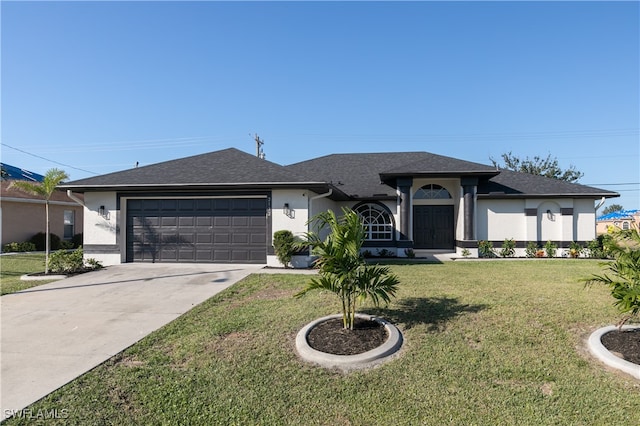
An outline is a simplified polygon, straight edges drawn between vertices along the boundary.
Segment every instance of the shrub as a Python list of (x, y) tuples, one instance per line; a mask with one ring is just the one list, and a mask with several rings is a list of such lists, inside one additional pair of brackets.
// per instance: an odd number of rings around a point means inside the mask
[(552, 258), (556, 256), (557, 250), (557, 245), (551, 241), (547, 241), (544, 246), (544, 250), (547, 257)]
[(529, 241), (526, 246), (525, 251), (526, 257), (531, 258), (537, 257), (537, 253), (538, 249), (537, 243), (533, 242), (534, 241)]
[(35, 251), (36, 249), (35, 245), (33, 243), (29, 242), (23, 242), (21, 243), (13, 242), (6, 244), (3, 248), (3, 252), (22, 252)]
[(295, 240), (294, 236), (292, 232), (288, 230), (282, 230), (274, 232), (273, 243), (274, 247), (277, 258), (284, 267), (288, 268), (291, 260), (293, 256), (297, 250), (295, 244)]
[(415, 251), (411, 248), (407, 248), (409, 249), (405, 249), (404, 252), (407, 258), (411, 258), (412, 259), (416, 257)]
[(479, 257), (484, 258), (495, 258), (496, 254), (493, 247), (493, 243), (490, 241), (479, 241), (478, 248), (479, 253)]
[(52, 273), (59, 273), (68, 274), (88, 271), (102, 268), (102, 264), (94, 259), (87, 259), (86, 262), (83, 258), (83, 252), (82, 248), (79, 248), (70, 252), (65, 250), (59, 250), (52, 253), (49, 260), (49, 271)]
[(502, 248), (500, 251), (500, 256), (505, 257), (514, 257), (515, 255), (515, 241), (512, 239), (506, 239), (503, 243)]
[(60, 247), (58, 248), (65, 250), (73, 249), (74, 247), (73, 242), (70, 240), (62, 240), (60, 243)]
[(466, 258), (467, 257), (471, 256), (471, 252), (467, 248), (463, 248), (461, 252), (462, 256)]
[(574, 242), (572, 242), (571, 244), (570, 242), (569, 252), (569, 256), (573, 258), (577, 258), (583, 253), (584, 249), (584, 247), (578, 243)]
[[(31, 237), (29, 241), (35, 245), (37, 251), (44, 251), (46, 248), (46, 237), (44, 232), (40, 232)], [(50, 250), (58, 250), (60, 247), (61, 240), (59, 236), (50, 232)]]
[(592, 258), (605, 259), (608, 257), (607, 246), (610, 242), (612, 238), (610, 234), (604, 234), (597, 237), (597, 238), (591, 241), (587, 244), (587, 248), (588, 256)]
[(607, 285), (610, 289), (612, 297), (616, 300), (614, 304), (624, 316), (617, 326), (621, 326), (627, 321), (640, 313), (640, 235), (637, 229), (615, 231), (607, 245), (608, 251), (612, 254), (614, 261), (600, 264), (611, 273), (611, 277), (605, 273), (601, 275), (594, 274), (591, 278), (583, 280), (587, 285), (597, 282)]
[(383, 258), (396, 257), (396, 255), (391, 251), (387, 249), (383, 249), (381, 250), (377, 250), (377, 254), (378, 256)]
[(82, 246), (83, 244), (83, 233), (78, 233), (73, 236), (72, 240), (71, 240), (73, 244), (73, 248), (78, 248)]

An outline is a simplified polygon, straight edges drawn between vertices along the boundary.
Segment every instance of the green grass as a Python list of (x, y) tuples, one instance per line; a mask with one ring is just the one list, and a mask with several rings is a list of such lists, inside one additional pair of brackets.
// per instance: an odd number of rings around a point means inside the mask
[(4, 295), (47, 283), (53, 280), (21, 281), (20, 277), (25, 274), (44, 271), (44, 265), (45, 255), (38, 253), (36, 254), (19, 253), (0, 256), (0, 294)]
[[(109, 361), (29, 407), (34, 414), (41, 410), (67, 410), (68, 417), (59, 424), (317, 425), (640, 425), (640, 382), (607, 369), (589, 357), (583, 343), (593, 329), (615, 322), (619, 318), (606, 287), (585, 288), (578, 280), (600, 270), (596, 260), (554, 260), (470, 262), (448, 262), (443, 264), (391, 266), (402, 281), (398, 298), (386, 308), (363, 307), (360, 311), (377, 314), (393, 321), (402, 330), (406, 343), (399, 358), (372, 370), (345, 374), (305, 364), (294, 353), (294, 338), (299, 329), (315, 318), (339, 311), (336, 296), (320, 292), (293, 299), (309, 277), (294, 275), (253, 275), (197, 307)], [(29, 424), (26, 420), (12, 419), (6, 425)]]

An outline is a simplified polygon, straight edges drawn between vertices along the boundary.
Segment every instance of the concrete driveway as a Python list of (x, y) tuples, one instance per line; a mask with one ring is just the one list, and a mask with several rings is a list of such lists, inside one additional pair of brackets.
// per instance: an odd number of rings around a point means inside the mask
[(153, 331), (175, 319), (192, 308), (253, 272), (259, 272), (263, 265), (205, 264), (148, 264), (128, 263), (65, 279), (0, 297), (1, 319), (1, 384), (0, 405), (3, 420), (132, 345)]

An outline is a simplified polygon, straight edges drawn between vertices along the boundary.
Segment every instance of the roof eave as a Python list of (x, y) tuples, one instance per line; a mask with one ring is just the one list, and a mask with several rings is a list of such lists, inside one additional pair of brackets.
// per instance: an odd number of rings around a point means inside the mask
[(478, 199), (525, 199), (523, 198), (532, 199), (555, 198), (589, 199), (614, 198), (621, 196), (617, 193), (559, 193), (537, 194), (529, 194), (525, 193), (513, 194), (496, 193), (482, 194), (480, 193), (476, 195)]

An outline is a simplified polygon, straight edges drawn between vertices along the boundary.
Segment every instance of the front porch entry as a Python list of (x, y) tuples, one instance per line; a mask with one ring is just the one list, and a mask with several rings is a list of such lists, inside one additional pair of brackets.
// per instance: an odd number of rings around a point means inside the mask
[(455, 247), (454, 234), (454, 205), (417, 205), (413, 207), (413, 237), (415, 249), (442, 249), (453, 250)]

